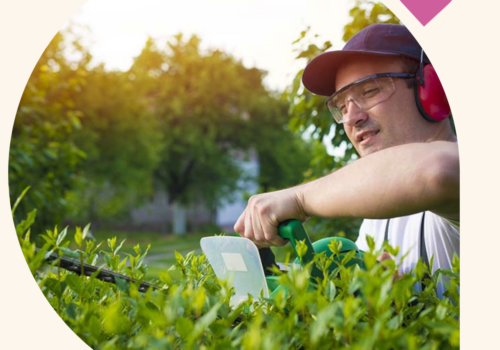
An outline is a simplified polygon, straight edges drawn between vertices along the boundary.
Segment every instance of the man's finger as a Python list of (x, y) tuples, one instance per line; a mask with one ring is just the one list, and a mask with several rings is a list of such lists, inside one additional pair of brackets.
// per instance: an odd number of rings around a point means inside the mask
[(286, 245), (288, 241), (280, 237), (278, 233), (278, 228), (271, 223), (266, 220), (263, 224), (263, 229), (265, 237), (268, 242), (274, 246), (282, 246)]
[(241, 237), (244, 233), (245, 227), (245, 222), (246, 208), (239, 217), (235, 224), (233, 228), (235, 232), (237, 232)]
[(244, 221), (244, 230), (243, 237), (247, 238), (253, 241), (254, 239), (252, 224), (251, 219), (251, 214), (250, 210), (247, 210)]
[(254, 239), (254, 243), (255, 243), (260, 247), (268, 247), (271, 245), (270, 242), (266, 241), (266, 238), (262, 229), (261, 220), (260, 216), (259, 216), (257, 211), (254, 207), (254, 209), (252, 212), (253, 215), (251, 215), (252, 226)]

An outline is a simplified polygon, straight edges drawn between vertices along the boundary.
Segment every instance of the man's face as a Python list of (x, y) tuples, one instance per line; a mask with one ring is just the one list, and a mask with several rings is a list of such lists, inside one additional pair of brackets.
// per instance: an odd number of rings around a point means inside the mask
[[(365, 156), (371, 153), (393, 146), (415, 142), (424, 142), (429, 139), (429, 123), (422, 118), (416, 106), (413, 89), (408, 87), (406, 80), (398, 78), (393, 78), (395, 89), (394, 94), (386, 100), (367, 110), (362, 110), (353, 103), (349, 103), (349, 111), (343, 118), (344, 129), (360, 156)], [(363, 56), (352, 59), (337, 71), (336, 82), (337, 90), (351, 83), (370, 75), (382, 73), (403, 73), (403, 67), (398, 58), (382, 56)]]

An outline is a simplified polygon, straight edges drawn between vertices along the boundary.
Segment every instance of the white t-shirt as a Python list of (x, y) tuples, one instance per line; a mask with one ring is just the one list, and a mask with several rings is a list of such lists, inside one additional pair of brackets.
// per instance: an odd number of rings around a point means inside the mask
[[(429, 261), (434, 254), (433, 268), (433, 272), (437, 269), (450, 269), (454, 253), (460, 256), (460, 238), (459, 227), (447, 220), (431, 212), (425, 212), (424, 229), (425, 245)], [(399, 270), (403, 273), (407, 273), (414, 268), (420, 256), (420, 247), (421, 225), (423, 213), (418, 213), (412, 215), (390, 219), (388, 234), (388, 240), (390, 245), (394, 247), (399, 246), (400, 250), (398, 255), (394, 257), (397, 264), (401, 263)], [(358, 248), (364, 251), (369, 250), (366, 240), (367, 235), (374, 237), (376, 248), (380, 250), (384, 241), (386, 227), (388, 220), (386, 219), (381, 220), (365, 219), (360, 228), (360, 232), (356, 244)], [(402, 263), (399, 261), (407, 252), (408, 254)], [(442, 295), (442, 289), (438, 293)]]

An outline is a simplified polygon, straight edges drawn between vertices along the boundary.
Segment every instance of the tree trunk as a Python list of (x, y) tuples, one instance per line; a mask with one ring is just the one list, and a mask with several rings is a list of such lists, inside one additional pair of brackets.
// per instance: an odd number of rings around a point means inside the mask
[(173, 233), (177, 235), (181, 235), (186, 233), (186, 220), (187, 222), (186, 213), (186, 209), (182, 204), (178, 202), (174, 202), (173, 205)]

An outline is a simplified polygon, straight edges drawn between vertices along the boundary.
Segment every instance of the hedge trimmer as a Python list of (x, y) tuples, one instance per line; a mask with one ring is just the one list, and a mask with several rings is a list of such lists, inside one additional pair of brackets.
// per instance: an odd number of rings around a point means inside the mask
[[(247, 238), (228, 236), (203, 237), (200, 243), (203, 251), (218, 278), (222, 280), (229, 280), (234, 284), (235, 294), (230, 301), (233, 306), (247, 299), (249, 294), (257, 298), (263, 292), (264, 297), (272, 297), (277, 294), (279, 290), (284, 288), (278, 283), (278, 276), (272, 275), (266, 275), (259, 250), (255, 244)], [(289, 240), (297, 257), (293, 263), (304, 266), (312, 262), (315, 254), (324, 252), (328, 256), (333, 255), (328, 246), (332, 242), (342, 242), (339, 259), (349, 252), (354, 251), (353, 259), (347, 265), (356, 264), (364, 268), (362, 253), (351, 240), (339, 237), (325, 238), (312, 243), (301, 222), (297, 220), (289, 220), (279, 225), (278, 232), (281, 237)], [(79, 260), (51, 253), (45, 256), (45, 260), (59, 267), (80, 275), (91, 276), (103, 281), (116, 284), (118, 279), (131, 283), (139, 283), (136, 279), (112, 271), (107, 269), (80, 262)], [(138, 288), (139, 292), (145, 292), (149, 289), (158, 290), (163, 288), (147, 282), (141, 282)], [(321, 277), (322, 273), (314, 264), (311, 273), (311, 278)], [(299, 253), (299, 241), (304, 241), (307, 251)], [(333, 271), (338, 265), (332, 262), (328, 271)], [(270, 262), (266, 262), (267, 268)]]

